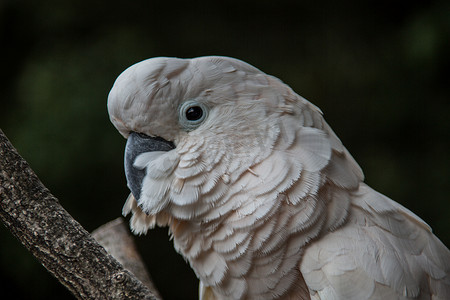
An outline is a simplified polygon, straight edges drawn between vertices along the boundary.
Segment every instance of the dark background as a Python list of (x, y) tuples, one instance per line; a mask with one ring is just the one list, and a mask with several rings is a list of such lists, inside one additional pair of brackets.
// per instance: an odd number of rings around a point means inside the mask
[[(404, 205), (423, 218), (446, 245), (450, 245), (450, 206), (448, 198), (450, 161), (450, 103), (449, 99), (450, 1), (228, 1), (203, 3), (192, 1), (91, 1), (69, 0), (14, 1), (2, 0), (0, 4), (0, 126), (47, 187), (58, 197), (62, 205), (89, 231), (119, 216), (128, 193), (123, 173), (123, 149), (126, 142), (109, 122), (105, 100), (115, 79), (125, 68), (138, 61), (155, 56), (192, 57), (206, 55), (224, 55), (239, 58), (281, 79), (322, 109), (326, 119), (365, 171), (366, 181), (373, 187)], [(0, 225), (0, 291), (2, 299), (71, 299), (70, 295), (10, 234), (4, 227)], [(197, 280), (187, 264), (174, 251), (165, 229), (158, 229), (136, 240), (158, 287), (166, 299), (195, 299), (197, 295)]]

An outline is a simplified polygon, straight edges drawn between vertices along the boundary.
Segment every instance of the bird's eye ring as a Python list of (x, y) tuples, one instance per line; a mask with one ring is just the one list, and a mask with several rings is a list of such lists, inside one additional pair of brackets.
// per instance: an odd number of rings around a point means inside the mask
[(179, 108), (179, 122), (182, 127), (187, 131), (191, 131), (195, 129), (201, 125), (206, 118), (208, 114), (208, 107), (200, 101), (196, 100), (188, 100), (181, 104)]

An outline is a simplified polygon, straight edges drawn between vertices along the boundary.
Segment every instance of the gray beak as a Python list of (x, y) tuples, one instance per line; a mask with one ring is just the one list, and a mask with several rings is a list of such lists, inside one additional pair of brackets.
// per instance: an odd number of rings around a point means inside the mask
[(133, 166), (136, 159), (140, 154), (153, 151), (169, 151), (175, 148), (174, 144), (159, 137), (151, 137), (141, 133), (132, 132), (129, 136), (126, 144), (124, 161), (125, 173), (129, 189), (136, 200), (139, 200), (141, 192), (143, 180), (146, 174), (146, 169), (138, 169)]

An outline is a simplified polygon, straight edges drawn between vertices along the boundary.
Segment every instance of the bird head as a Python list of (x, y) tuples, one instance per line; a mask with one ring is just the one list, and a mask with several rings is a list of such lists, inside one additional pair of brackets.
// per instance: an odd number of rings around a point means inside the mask
[[(202, 57), (194, 59), (184, 59), (159, 57), (146, 60), (129, 67), (116, 80), (108, 98), (108, 109), (111, 121), (121, 134), (128, 139), (125, 152), (125, 171), (129, 188), (141, 208), (148, 214), (156, 214), (172, 203), (177, 194), (173, 190), (178, 186), (179, 192), (188, 204), (196, 202), (202, 192), (198, 189), (194, 191), (184, 186), (184, 182), (197, 176), (200, 169), (210, 168), (222, 158), (226, 158), (228, 162), (222, 165), (222, 170), (215, 176), (237, 177), (252, 164), (267, 155), (280, 131), (276, 124), (274, 115), (284, 113), (280, 107), (283, 93), (289, 93), (289, 89), (278, 80), (239, 60), (226, 57)], [(176, 200), (179, 204), (183, 204), (183, 200)]]

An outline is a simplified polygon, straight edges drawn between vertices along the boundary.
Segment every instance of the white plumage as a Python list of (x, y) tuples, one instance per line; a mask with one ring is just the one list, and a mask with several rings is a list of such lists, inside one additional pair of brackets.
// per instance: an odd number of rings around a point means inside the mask
[[(143, 233), (156, 225), (169, 226), (174, 238), (174, 246), (190, 263), (200, 281), (200, 298), (208, 299), (450, 299), (450, 252), (432, 233), (428, 225), (410, 211), (366, 185), (360, 168), (322, 117), (320, 110), (280, 81), (239, 60), (225, 57), (202, 57), (194, 59), (153, 58), (131, 66), (118, 77), (108, 97), (108, 108), (111, 120), (124, 137), (134, 131), (174, 142), (175, 148), (169, 151), (141, 153), (133, 165), (146, 171), (138, 201), (131, 194), (124, 207), (124, 214), (132, 212), (131, 227), (137, 233)], [(187, 119), (182, 108), (188, 101), (203, 109), (203, 116), (197, 120)]]

